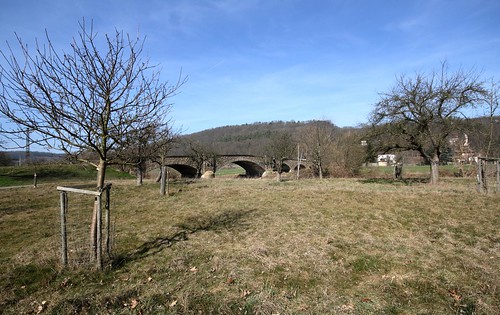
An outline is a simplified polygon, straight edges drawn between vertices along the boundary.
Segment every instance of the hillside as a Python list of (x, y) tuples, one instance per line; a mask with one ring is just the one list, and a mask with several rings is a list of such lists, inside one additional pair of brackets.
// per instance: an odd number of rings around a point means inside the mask
[[(299, 122), (291, 121), (289, 122), (277, 121), (271, 122), (257, 122), (250, 124), (227, 126), (219, 127), (195, 133), (181, 137), (181, 143), (189, 142), (189, 141), (201, 143), (210, 147), (220, 154), (239, 154), (260, 155), (267, 144), (274, 135), (281, 132), (287, 132), (291, 134), (294, 139), (300, 139), (310, 125), (319, 121), (311, 121)], [(181, 144), (172, 153), (174, 155), (181, 155), (185, 153), (186, 146)], [(353, 128), (340, 128), (328, 121), (320, 121), (326, 124), (334, 130), (338, 131), (347, 130)]]
[[(249, 124), (225, 126), (214, 128), (191, 134), (182, 136), (176, 148), (171, 151), (171, 155), (185, 155), (188, 147), (185, 143), (196, 142), (211, 148), (219, 154), (238, 154), (261, 155), (264, 149), (274, 134), (281, 132), (289, 132), (297, 142), (303, 142), (309, 132), (315, 128), (311, 128), (313, 124), (321, 123), (333, 132), (336, 138), (342, 138), (343, 135), (354, 132), (362, 132), (363, 127), (339, 127), (335, 125), (330, 121), (312, 120), (314, 121), (289, 121), (257, 122)], [(473, 149), (478, 152), (483, 151), (487, 145), (486, 140), (489, 133), (489, 117), (478, 117), (463, 121), (460, 134), (467, 134)], [(493, 141), (491, 145), (492, 152), (489, 154), (496, 157), (500, 152), (500, 117), (496, 116), (493, 120)]]

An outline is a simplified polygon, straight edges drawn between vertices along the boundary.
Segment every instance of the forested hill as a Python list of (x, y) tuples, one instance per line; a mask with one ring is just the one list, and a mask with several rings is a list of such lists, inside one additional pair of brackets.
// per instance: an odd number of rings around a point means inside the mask
[(181, 143), (173, 152), (174, 155), (179, 154), (185, 154), (186, 142), (195, 142), (211, 148), (219, 154), (239, 154), (260, 155), (273, 136), (279, 133), (284, 132), (290, 133), (294, 139), (301, 139), (311, 125), (319, 122), (326, 125), (333, 130), (341, 130), (345, 128), (340, 128), (328, 121), (313, 121), (299, 122), (291, 121), (289, 122), (277, 121), (271, 122), (258, 122), (250, 124), (217, 127), (188, 135), (182, 137)]
[[(338, 127), (330, 121), (319, 120), (311, 121), (288, 121), (257, 122), (249, 124), (226, 126), (214, 128), (191, 134), (181, 136), (175, 148), (171, 151), (170, 155), (182, 155), (189, 154), (189, 143), (195, 144), (218, 154), (237, 154), (262, 155), (274, 135), (283, 132), (289, 133), (297, 143), (307, 143), (312, 141), (311, 135), (320, 125), (323, 133), (327, 130), (332, 137), (342, 142), (342, 138), (348, 138), (355, 135), (359, 136), (364, 132), (363, 127)], [(492, 118), (488, 117), (478, 117), (463, 121), (460, 129), (455, 132), (455, 136), (467, 134), (473, 149), (477, 152), (482, 152), (487, 145), (486, 140), (488, 133), (493, 136), (491, 144), (491, 154), (497, 156), (500, 152), (500, 117), (496, 116)], [(356, 139), (348, 139), (349, 142)]]

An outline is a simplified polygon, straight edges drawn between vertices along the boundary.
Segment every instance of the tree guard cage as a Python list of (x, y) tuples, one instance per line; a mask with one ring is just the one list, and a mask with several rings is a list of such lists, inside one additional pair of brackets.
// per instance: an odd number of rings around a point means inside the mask
[[(71, 265), (86, 264), (92, 265), (98, 270), (102, 270), (104, 261), (103, 252), (109, 260), (111, 256), (111, 229), (110, 206), (110, 194), (111, 184), (108, 184), (98, 191), (87, 190), (75, 187), (66, 187), (58, 186), (57, 189), (60, 193), (60, 210), (61, 232), (61, 260), (64, 267)], [(88, 215), (87, 205), (82, 206), (82, 204), (89, 203), (89, 198), (85, 196), (94, 196), (92, 217)], [(74, 200), (72, 203), (71, 211), (68, 211), (69, 207), (68, 193), (74, 193)], [(104, 203), (104, 229), (105, 233), (103, 242), (103, 226), (102, 217), (103, 201)], [(90, 225), (90, 233), (89, 242), (85, 241), (89, 235), (87, 230)], [(68, 235), (72, 236), (68, 239)]]
[(478, 191), (481, 193), (496, 192), (500, 192), (500, 158), (478, 157), (477, 170)]

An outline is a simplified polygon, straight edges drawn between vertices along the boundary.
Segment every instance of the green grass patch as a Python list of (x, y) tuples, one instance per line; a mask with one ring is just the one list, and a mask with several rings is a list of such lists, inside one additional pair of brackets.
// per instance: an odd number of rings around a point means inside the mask
[(235, 167), (227, 168), (222, 168), (217, 170), (216, 175), (216, 176), (227, 177), (232, 177), (240, 175), (244, 175), (247, 173), (246, 172), (242, 167), (236, 166)]

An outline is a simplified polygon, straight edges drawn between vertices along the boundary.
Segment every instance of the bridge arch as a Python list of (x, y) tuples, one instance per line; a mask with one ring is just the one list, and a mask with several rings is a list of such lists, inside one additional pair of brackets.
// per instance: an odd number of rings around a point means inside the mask
[[(302, 170), (306, 169), (306, 166), (304, 164), (300, 164), (300, 170)], [(299, 166), (298, 164), (293, 168), (294, 171), (298, 171), (297, 170)]]
[(245, 170), (246, 174), (246, 177), (261, 177), (265, 170), (263, 167), (256, 163), (251, 161), (243, 160), (238, 160), (234, 161), (230, 162), (233, 163), (241, 167)]
[(178, 171), (181, 175), (181, 177), (194, 178), (196, 178), (198, 173), (196, 168), (189, 165), (181, 164), (168, 164), (167, 166)]

